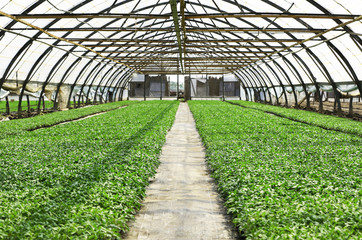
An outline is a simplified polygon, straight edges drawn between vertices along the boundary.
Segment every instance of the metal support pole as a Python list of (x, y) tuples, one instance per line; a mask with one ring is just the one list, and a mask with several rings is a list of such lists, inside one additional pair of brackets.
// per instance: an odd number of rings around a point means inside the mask
[[(127, 96), (127, 100), (129, 100), (129, 97), (130, 93), (129, 95), (130, 91), (130, 82), (128, 82)], [(123, 93), (122, 92), (122, 94), (123, 94)], [(123, 99), (123, 96), (122, 97)]]
[(7, 95), (6, 98), (6, 114), (9, 115), (10, 115), (10, 108), (9, 99)]
[(349, 115), (353, 115), (353, 97), (351, 97), (349, 103)]
[(31, 110), (30, 101), (29, 95), (26, 95), (27, 103), (28, 114), (29, 113), (30, 113)]
[(342, 112), (341, 103), (341, 99), (340, 101), (341, 97), (341, 94), (338, 92), (336, 92), (335, 97), (335, 103), (337, 104), (336, 109), (337, 107), (336, 111), (337, 109), (337, 115), (340, 116)]
[(42, 105), (43, 108), (43, 111), (45, 111), (45, 98), (43, 95), (41, 98), (42, 103), (43, 107)]
[(177, 74), (177, 94), (176, 92), (177, 96), (177, 100), (179, 100), (179, 74)]
[(144, 94), (143, 92), (144, 96), (144, 101), (146, 101), (146, 74), (144, 77)]
[(77, 108), (76, 101), (76, 96), (73, 96), (73, 100), (74, 108)]
[(225, 90), (224, 79), (224, 75), (222, 75), (222, 89), (223, 87), (222, 92), (223, 95), (222, 96), (222, 101), (225, 101)]
[(189, 81), (190, 89), (189, 87), (190, 91), (190, 100), (192, 100), (192, 89), (191, 85), (192, 87), (192, 82), (191, 75), (190, 66), (189, 69)]
[(160, 100), (162, 100), (162, 90), (163, 92), (162, 86), (163, 78), (162, 80), (162, 76), (161, 74), (161, 79), (160, 84), (161, 82), (160, 90), (161, 88), (160, 96)]

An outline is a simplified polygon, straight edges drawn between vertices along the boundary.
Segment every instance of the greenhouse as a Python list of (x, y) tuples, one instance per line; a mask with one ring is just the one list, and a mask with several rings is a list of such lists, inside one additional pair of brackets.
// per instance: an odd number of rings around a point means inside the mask
[(356, 0), (130, 0), (1, 0), (0, 8), (0, 239), (283, 239), (362, 239), (362, 0)]

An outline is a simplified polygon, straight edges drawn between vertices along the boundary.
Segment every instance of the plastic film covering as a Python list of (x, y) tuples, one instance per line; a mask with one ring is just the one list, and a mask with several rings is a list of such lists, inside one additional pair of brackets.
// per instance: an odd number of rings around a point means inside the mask
[(251, 1), (239, 0), (219, 0), (211, 1), (189, 0), (162, 0), (158, 1), (138, 0), (38, 0), (34, 1), (6, 0), (0, 2), (0, 86), (2, 93), (9, 91), (20, 95), (26, 92), (35, 93), (42, 97), (44, 93), (49, 98), (54, 95), (62, 106), (73, 97), (83, 95), (90, 99), (101, 99), (107, 96), (121, 94), (134, 73), (146, 75), (175, 74), (186, 74), (233, 75), (240, 83), (245, 95), (256, 96), (262, 94), (262, 99), (297, 103), (307, 95), (320, 91), (331, 92), (345, 96), (360, 96), (362, 92), (362, 38), (362, 5), (360, 0), (326, 0), (322, 1), (304, 0), (255, 0)]

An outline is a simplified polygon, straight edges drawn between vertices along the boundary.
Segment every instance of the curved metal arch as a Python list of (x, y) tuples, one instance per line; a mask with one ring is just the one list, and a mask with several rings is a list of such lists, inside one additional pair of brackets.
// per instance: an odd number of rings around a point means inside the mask
[[(115, 69), (112, 67), (111, 66), (103, 76), (101, 80), (99, 82), (96, 88), (95, 92), (94, 103), (97, 103), (97, 99), (96, 97), (98, 93), (98, 91), (104, 80), (108, 78), (106, 77)], [(103, 96), (101, 93), (100, 103), (102, 103), (102, 96)]]
[(123, 69), (116, 69), (107, 80), (107, 81), (103, 89), (103, 91), (101, 91), (102, 96), (107, 88), (107, 92), (105, 102), (107, 102), (107, 97), (109, 93), (110, 88), (112, 85), (115, 78), (124, 71), (127, 69), (125, 68)]
[[(123, 99), (123, 92), (125, 88), (125, 85), (128, 84), (133, 72), (131, 71), (133, 70), (129, 70), (117, 80), (118, 79), (114, 79), (116, 80), (115, 88), (116, 90), (113, 94), (113, 96), (116, 102), (116, 98), (118, 101), (122, 101)], [(119, 96), (117, 99), (118, 91), (119, 92)], [(129, 96), (128, 97), (129, 99)]]
[(27, 44), (24, 44), (15, 55), (10, 62), (6, 68), (6, 69), (3, 75), (0, 80), (0, 88), (1, 88), (3, 84), (6, 80), (7, 77), (10, 73), (11, 69), (15, 63), (20, 57), (20, 59), (24, 56), (25, 52), (24, 51), (30, 47), (32, 43), (31, 39), (30, 41), (27, 42)]
[[(362, 40), (358, 35), (354, 35), (350, 33), (356, 33), (353, 31), (348, 26), (344, 26), (343, 28), (345, 31), (345, 32), (349, 33), (350, 37), (353, 39), (356, 44), (359, 43), (361, 47), (362, 45)], [(329, 11), (324, 7), (317, 2), (315, 1), (307, 0), (309, 3), (317, 8), (322, 12), (326, 14), (333, 14)], [(337, 19), (331, 19), (334, 21), (338, 24), (341, 24), (342, 22), (341, 20)]]
[(245, 92), (247, 96), (247, 98), (248, 102), (250, 98), (250, 101), (253, 101), (252, 97), (250, 93), (250, 89), (252, 89), (254, 93), (254, 85), (253, 87), (251, 83), (250, 87), (247, 82), (248, 81), (250, 80), (246, 78), (244, 78), (243, 74), (240, 73), (242, 72), (235, 72), (235, 75), (240, 79), (244, 81), (241, 81), (245, 84), (246, 84)]
[[(68, 32), (62, 36), (63, 38), (70, 34), (72, 32)], [(71, 92), (70, 96), (72, 95), (72, 91), (73, 91), (75, 85), (73, 85), (71, 89)], [(90, 34), (86, 37), (89, 37), (93, 35), (94, 34), (96, 34), (96, 32), (94, 32)], [(77, 27), (79, 27), (83, 25), (85, 23), (81, 23), (76, 26)], [(85, 51), (87, 52), (84, 52), (82, 56), (84, 56), (90, 51)], [(75, 45), (71, 50), (71, 51), (75, 49), (76, 47)], [(86, 21), (90, 21), (92, 19), (86, 19), (88, 20), (84, 20)], [(119, 4), (124, 4), (122, 3), (127, 2), (129, 1), (125, 1)], [(107, 23), (108, 25), (113, 23), (111, 20), (111, 23)], [(56, 44), (60, 42), (61, 41), (56, 41)], [(84, 3), (89, 1), (90, 0), (84, 2)], [(107, 10), (104, 10), (101, 12), (105, 11)], [(106, 59), (101, 60), (103, 61)], [(82, 89), (84, 86), (83, 84)], [(70, 102), (70, 98), (69, 101), (67, 102)], [(82, 7), (84, 5), (83, 3)], [(92, 58), (95, 59), (95, 58), (96, 57)], [(75, 61), (77, 61), (76, 59)], [(76, 81), (77, 83), (77, 80)], [(68, 104), (69, 106), (69, 103)]]
[[(356, 84), (358, 89), (360, 93), (360, 96), (362, 96), (362, 86), (353, 68), (347, 59), (341, 51), (332, 44), (329, 43), (331, 42), (327, 42), (328, 46), (331, 50), (331, 51), (336, 53), (342, 60), (345, 65), (346, 63), (347, 68), (347, 70), (341, 62), (341, 64), (347, 73), (351, 78), (355, 84)], [(350, 73), (349, 75), (348, 71), (349, 69)], [(337, 58), (339, 61), (338, 57)]]
[(52, 48), (48, 48), (46, 52), (45, 50), (42, 54), (33, 65), (26, 78), (23, 84), (22, 89), (19, 96), (18, 110), (18, 114), (19, 118), (21, 117), (22, 105), (22, 100), (26, 87), (27, 83), (31, 80), (31, 76), (36, 72), (36, 69), (41, 62), (43, 62), (47, 55), (51, 52)]
[[(2, 79), (0, 79), (0, 87), (6, 79), (6, 76), (11, 73), (9, 73), (10, 69), (12, 68), (19, 56), (26, 53), (26, 52), (30, 47), (33, 42), (34, 41), (43, 33), (39, 31), (40, 32), (36, 32), (34, 36), (28, 41), (23, 45), (8, 65), (7, 68), (6, 72), (4, 74)], [(31, 11), (42, 4), (43, 3), (47, 1), (45, 0), (40, 0), (36, 2), (23, 12), (23, 14), (29, 13)], [(84, 2), (79, 4), (70, 10), (72, 11), (84, 5), (83, 3), (87, 2), (91, 2), (93, 0), (85, 0)], [(18, 22), (14, 20), (12, 20), (5, 28), (5, 29), (9, 29)], [(55, 19), (50, 23), (46, 26), (46, 28), (51, 26), (53, 25), (59, 21), (59, 19)], [(7, 32), (1, 31), (0, 34), (4, 34)]]
[[(243, 79), (246, 83), (249, 81), (250, 87), (248, 84), (249, 88), (248, 86), (249, 90), (251, 88), (254, 92), (257, 88), (257, 84), (254, 79), (250, 78), (251, 77), (247, 75), (246, 76), (245, 71), (237, 71), (234, 73), (239, 74), (239, 77)], [(250, 98), (252, 101), (251, 97)], [(248, 94), (249, 96), (249, 93)]]
[(41, 89), (40, 95), (38, 101), (37, 111), (38, 115), (40, 113), (41, 101), (41, 100), (43, 97), (44, 92), (47, 85), (51, 80), (54, 76), (55, 74), (59, 69), (61, 65), (66, 59), (69, 55), (69, 53), (66, 53), (61, 57), (51, 69)]
[[(32, 11), (41, 4), (47, 0), (39, 0), (37, 1), (33, 4), (31, 5), (20, 14), (27, 14)], [(17, 21), (13, 20), (5, 27), (3, 28), (8, 29), (9, 29), (17, 23)], [(1, 39), (6, 32), (2, 30), (0, 30), (0, 37)]]
[[(242, 20), (243, 22), (249, 24), (250, 26), (257, 27), (251, 23), (250, 22), (243, 19)], [(270, 34), (267, 33), (265, 34), (272, 38), (273, 38), (275, 37)], [(250, 35), (254, 37), (256, 37), (253, 34), (249, 33), (248, 34)], [(271, 23), (272, 23), (274, 22), (268, 19), (267, 20)], [(283, 46), (286, 47), (283, 43), (279, 43)], [(236, 26), (229, 24), (231, 23), (226, 22), (231, 26), (235, 26), (234, 27)], [(253, 12), (255, 12), (250, 9), (248, 9), (249, 11)], [(268, 46), (268, 44), (264, 43), (264, 45)], [(282, 57), (284, 55), (278, 54)], [(238, 35), (234, 34), (234, 35), (238, 37)], [(293, 89), (294, 94), (295, 94), (294, 90), (294, 86)], [(229, 2), (230, 4), (230, 1), (226, 1)], [(217, 18), (216, 20), (218, 20)]]
[(73, 62), (71, 66), (66, 70), (61, 80), (57, 85), (57, 88), (55, 93), (54, 102), (54, 107), (53, 105), (54, 110), (57, 110), (57, 100), (59, 92), (60, 89), (63, 83), (65, 82), (69, 75), (75, 68), (80, 62), (81, 60), (81, 58), (78, 58), (77, 60)]
[[(27, 49), (29, 49), (33, 41), (34, 41), (43, 33), (41, 32), (37, 32), (32, 38), (31, 40), (27, 41), (28, 42), (22, 46), (24, 47), (22, 47), (11, 61), (7, 68), (7, 69), (4, 74), (2, 79), (0, 79), (0, 87), (6, 79), (6, 77), (9, 73), (11, 68), (13, 68), (14, 65), (16, 60), (20, 61), (21, 57), (20, 59), (18, 59), (21, 54), (25, 55)], [(30, 12), (40, 5), (46, 1), (42, 0), (38, 1), (27, 10), (22, 13), (25, 13)], [(91, 2), (93, 0), (86, 0), (72, 8), (68, 11), (73, 11), (83, 6), (87, 3)], [(58, 22), (61, 19), (55, 19), (50, 23), (46, 25), (45, 29), (48, 28)], [(17, 22), (13, 20), (6, 28), (10, 28)], [(72, 32), (67, 32), (61, 37), (65, 37), (71, 33)], [(56, 40), (54, 44), (52, 44), (56, 46), (60, 41)], [(85, 23), (81, 23), (76, 27), (79, 27)], [(70, 51), (74, 50), (76, 47), (75, 45)], [(0, 32), (0, 34), (6, 34), (1, 32)], [(58, 90), (59, 92), (59, 87)], [(57, 92), (56, 95), (58, 94)]]
[[(89, 82), (91, 82), (88, 85), (88, 90), (86, 96), (87, 101), (88, 101), (90, 92), (94, 82), (95, 81), (97, 77), (107, 65), (105, 64), (103, 64), (103, 66), (99, 68), (99, 69), (94, 75)], [(86, 82), (83, 84), (84, 85), (88, 84), (86, 83), (88, 81), (84, 81)], [(95, 91), (95, 95), (96, 97), (96, 93)]]
[(269, 70), (278, 82), (280, 86), (281, 88), (282, 86), (283, 93), (285, 100), (285, 105), (288, 106), (288, 100), (284, 85), (281, 80), (279, 76), (275, 70), (274, 70), (272, 66), (271, 66), (266, 62), (264, 63)]
[[(318, 58), (319, 59), (316, 59), (319, 64), (321, 64), (322, 68), (326, 75), (328, 80), (332, 86), (335, 94), (338, 107), (338, 114), (340, 114), (341, 110), (341, 106), (339, 97), (338, 97), (340, 93), (337, 89), (335, 81), (333, 79), (324, 65), (317, 56), (308, 47), (307, 49), (308, 53), (310, 53), (314, 58)], [(361, 85), (353, 69), (343, 54), (339, 51), (337, 47), (322, 35), (321, 34), (320, 38), (327, 43), (328, 46), (336, 51), (336, 52), (342, 59), (349, 69), (352, 70), (353, 77), (351, 78), (353, 82), (355, 82), (358, 87), (359, 91), (362, 96)], [(323, 12), (327, 14), (331, 14), (331, 13), (319, 4), (314, 1), (308, 0), (309, 3), (316, 7)], [(286, 10), (268, 0), (262, 0), (265, 2), (277, 8), (282, 11)], [(299, 22), (305, 26), (309, 29), (313, 29), (311, 26), (301, 19), (297, 19), (295, 20)], [(342, 23), (340, 20), (336, 19), (333, 20), (338, 24)], [(353, 33), (353, 31), (346, 26), (345, 30)], [(360, 39), (357, 41), (361, 44), (362, 42), (360, 38), (358, 37)], [(343, 64), (341, 63), (342, 67), (344, 68)], [(336, 56), (337, 60), (340, 60), (337, 58)]]
[[(120, 93), (123, 93), (122, 88), (119, 86), (123, 83), (127, 84), (128, 82), (128, 79), (127, 78), (132, 76), (133, 72), (133, 71), (134, 70), (130, 69), (128, 70), (120, 77), (118, 81), (116, 81), (115, 88), (116, 90), (113, 95), (114, 99), (117, 99), (117, 93), (120, 91)], [(119, 100), (120, 100), (120, 96), (118, 99)], [(126, 78), (127, 80), (125, 80)]]
[(255, 84), (254, 79), (250, 80), (249, 77), (247, 77), (244, 73), (243, 75), (244, 71), (238, 71), (234, 73), (236, 74), (235, 75), (244, 80), (244, 85), (245, 83), (248, 88), (254, 88), (252, 89), (256, 88), (256, 82)]
[[(259, 71), (263, 73), (263, 74), (266, 78), (267, 80), (268, 78), (268, 81), (273, 89), (275, 94), (275, 96), (277, 96), (277, 93), (274, 85), (269, 77), (268, 73), (267, 75), (266, 72), (259, 66), (256, 67), (260, 70)], [(276, 97), (276, 104), (279, 105), (279, 99)], [(272, 97), (271, 100), (271, 101), (273, 105)], [(268, 87), (267, 85), (266, 87)]]
[[(132, 72), (124, 79), (123, 84), (120, 88), (119, 87), (120, 91), (119, 100), (122, 101), (123, 99), (123, 95), (126, 84), (128, 84), (130, 82), (132, 74)], [(129, 94), (128, 97), (129, 99)]]
[[(257, 78), (257, 74), (258, 75), (260, 79), (264, 82), (264, 86), (262, 87), (265, 87), (267, 91), (269, 96), (270, 102), (272, 102), (272, 98), (271, 95), (270, 90), (267, 85), (268, 85), (261, 73), (254, 67), (252, 65), (250, 69), (254, 74), (254, 76), (255, 74)], [(266, 102), (268, 102), (267, 99)], [(264, 91), (265, 93), (265, 90)], [(266, 98), (266, 95), (265, 96)]]
[(300, 56), (296, 54), (292, 54), (292, 55), (296, 60), (298, 63), (302, 68), (302, 69), (306, 69), (307, 73), (307, 77), (309, 75), (312, 82), (316, 88), (316, 93), (317, 97), (319, 100), (319, 106), (318, 111), (322, 112), (323, 110), (323, 106), (322, 95), (321, 97), (319, 86), (316, 80), (316, 78), (313, 73), (309, 67), (305, 62)]
[[(286, 10), (275, 4), (267, 0), (263, 0), (263, 1), (280, 10), (284, 12), (286, 11)], [(272, 24), (276, 26), (280, 29), (284, 29), (282, 27), (278, 25), (274, 22), (267, 18), (265, 20)], [(307, 26), (307, 29), (313, 29), (310, 26), (300, 19), (296, 19), (299, 21), (305, 26)], [(291, 37), (296, 39), (294, 35), (290, 33), (285, 33), (287, 34)], [(249, 11), (254, 12), (254, 11), (250, 9), (245, 7), (246, 6), (241, 6), (244, 8)], [(229, 1), (225, 1), (232, 4), (234, 3), (230, 1)], [(308, 51), (312, 51), (311, 50), (307, 48)], [(306, 47), (303, 43), (302, 46)], [(268, 35), (273, 38), (273, 36)], [(282, 57), (282, 56), (280, 53), (279, 55)], [(315, 54), (314, 56), (316, 56)], [(294, 93), (294, 90), (293, 91)]]
[[(326, 79), (332, 87), (334, 92), (335, 96), (338, 96), (339, 92), (338, 92), (336, 84), (333, 80), (332, 76), (329, 73), (327, 69), (320, 59), (312, 52), (307, 51), (308, 55), (312, 58), (312, 60), (316, 62), (317, 63), (315, 63), (317, 67), (322, 73), (326, 78)], [(338, 113), (340, 113), (341, 109), (341, 104), (339, 98), (335, 98), (336, 102), (337, 100), (338, 109)]]
[[(112, 99), (109, 101), (115, 101), (115, 97), (114, 99), (117, 83), (117, 79), (120, 78), (122, 78), (127, 72), (131, 70), (132, 69), (124, 69), (124, 70), (117, 72), (118, 73), (114, 75), (109, 84), (109, 88), (106, 90), (108, 90), (106, 96), (106, 103), (109, 99), (110, 93), (110, 89), (112, 88), (115, 90), (112, 93)], [(116, 81), (116, 84), (113, 83), (115, 83)]]
[[(324, 68), (321, 69), (318, 65), (318, 64), (315, 63), (319, 69), (320, 69), (322, 73), (324, 72)], [(349, 65), (348, 67), (348, 63), (346, 63), (347, 68), (349, 68), (349, 66), (353, 73), (353, 68)], [(237, 1), (234, 1), (234, 4), (239, 6), (240, 7), (238, 3), (237, 5)], [(266, 0), (263, 2), (266, 2), (271, 3), (271, 2)], [(199, 5), (202, 5), (200, 1), (198, 1)], [(332, 80), (333, 82), (333, 79), (329, 79), (327, 78), (328, 81)], [(129, 1), (124, 1), (121, 3), (127, 2), (131, 2)], [(151, 6), (147, 6), (146, 8), (151, 8)], [(166, 2), (162, 3), (165, 4), (169, 4)], [(280, 6), (275, 4), (277, 6), (280, 8), (281, 8)], [(227, 1), (225, 0), (225, 2), (229, 2), (231, 1)], [(114, 4), (110, 7), (111, 8), (112, 8)], [(343, 67), (345, 66), (341, 63)], [(268, 21), (271, 21), (269, 18)], [(347, 73), (349, 72), (346, 69)], [(295, 78), (298, 80), (298, 77)], [(310, 56), (311, 56), (310, 52), (309, 55)], [(346, 61), (344, 60), (342, 59), (342, 61)], [(335, 49), (339, 50), (338, 48)], [(293, 70), (292, 73), (294, 74)], [(137, 9), (138, 11), (140, 10), (138, 9)], [(290, 35), (294, 36), (291, 34), (290, 34)], [(310, 58), (313, 59), (313, 57)], [(336, 57), (337, 59), (339, 58), (337, 57)], [(288, 63), (287, 66), (289, 66)], [(138, 3), (140, 2), (139, 0)], [(194, 4), (196, 3), (191, 3)], [(329, 47), (331, 48), (330, 45)], [(332, 48), (331, 50), (333, 51)], [(324, 75), (326, 76), (325, 73)], [(273, 83), (272, 84), (274, 87)], [(86, 2), (85, 0), (84, 2)], [(207, 5), (206, 7), (208, 7)], [(282, 55), (281, 57), (283, 57)]]
[[(290, 83), (292, 82), (290, 80), (289, 82), (292, 88), (293, 94), (296, 100), (296, 94), (294, 86)], [(275, 22), (270, 20), (271, 19), (266, 18), (265, 20), (269, 22), (271, 24), (276, 25)], [(289, 33), (286, 33), (293, 39), (297, 39), (293, 34)], [(270, 34), (266, 33), (264, 34), (268, 35), (271, 38), (276, 39), (275, 37)], [(279, 43), (279, 44), (285, 47), (286, 47), (283, 42)], [(283, 58), (285, 57), (280, 53), (278, 53), (279, 56)], [(281, 26), (277, 25), (277, 27), (280, 29), (284, 29)], [(248, 8), (249, 11), (254, 12), (256, 11), (254, 11)], [(291, 52), (293, 51), (289, 49), (288, 51)], [(265, 63), (265, 60), (263, 60), (261, 61)], [(266, 43), (265, 43), (265, 45), (270, 45)], [(249, 22), (247, 21), (243, 20), (245, 21), (243, 22)], [(272, 59), (270, 56), (269, 59)], [(274, 88), (273, 82), (272, 85)], [(288, 79), (289, 81), (289, 77), (288, 75)], [(252, 24), (248, 24), (251, 25), (252, 27)], [(285, 72), (284, 69), (283, 72)], [(284, 90), (284, 85), (283, 88)], [(285, 90), (284, 93), (285, 95)], [(294, 66), (293, 67), (294, 69)], [(304, 85), (304, 82), (303, 83)], [(296, 103), (297, 105), (297, 102)]]
[[(71, 84), (71, 88), (68, 100), (68, 107), (70, 102), (71, 101), (71, 97), (73, 93), (73, 91), (79, 79), (84, 73), (86, 70), (90, 65), (93, 61), (91, 60), (87, 62), (78, 74), (76, 79), (72, 85)], [(79, 59), (78, 61), (82, 60), (80, 59), (82, 58), (78, 58)], [(67, 72), (69, 69), (68, 67)]]
[[(245, 84), (238, 75), (234, 74), (235, 78), (239, 81), (245, 93), (246, 100), (248, 101), (249, 99), (248, 94), (246, 89), (246, 85)], [(240, 101), (241, 99), (241, 92), (240, 94)]]
[[(96, 64), (91, 70), (89, 70), (87, 77), (86, 76), (85, 80), (82, 85), (80, 91), (81, 95), (80, 93), (78, 100), (78, 103), (80, 103), (80, 98), (81, 100), (83, 90), (84, 88), (87, 84), (87, 82), (95, 72), (101, 65), (101, 63)], [(86, 103), (88, 103), (88, 99), (86, 99)]]
[[(307, 91), (307, 89), (305, 83), (302, 78), (302, 77), (295, 67), (290, 61), (290, 60), (285, 57), (282, 57), (283, 60), (294, 76), (299, 82), (302, 85), (304, 93), (305, 93), (307, 102), (307, 109), (311, 108), (310, 107), (310, 102), (309, 95)], [(298, 106), (299, 108), (299, 103), (300, 102), (296, 103)]]
[(292, 83), (290, 78), (288, 74), (281, 66), (277, 61), (273, 61), (274, 65), (276, 65), (277, 69), (279, 70), (281, 74), (291, 87), (293, 92), (293, 94), (295, 101), (295, 107), (298, 108), (298, 99), (296, 94), (294, 85)]
[[(265, 97), (265, 101), (262, 102), (267, 102), (266, 99), (267, 94), (266, 93), (264, 88), (265, 82), (264, 84), (260, 81), (263, 80), (263, 79), (257, 77), (257, 75), (253, 72), (251, 68), (248, 69), (243, 72), (248, 75), (253, 79), (255, 79), (255, 82), (258, 82), (260, 87), (259, 87), (258, 93), (260, 89), (260, 88), (263, 93)], [(253, 76), (254, 74), (254, 78)]]

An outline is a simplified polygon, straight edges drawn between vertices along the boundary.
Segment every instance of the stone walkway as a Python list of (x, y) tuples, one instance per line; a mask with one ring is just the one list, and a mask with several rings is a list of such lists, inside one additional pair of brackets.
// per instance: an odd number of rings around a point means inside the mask
[(176, 239), (183, 240), (196, 240), (203, 239), (207, 240), (220, 239), (236, 239), (237, 235), (226, 215), (224, 209), (215, 189), (215, 185), (212, 179), (208, 175), (207, 168), (205, 164), (205, 153), (191, 113), (186, 103), (181, 103), (177, 113), (175, 122), (171, 130), (168, 135), (160, 157), (161, 164), (158, 170), (153, 183), (151, 183), (146, 192), (147, 196), (140, 212), (136, 216), (136, 220), (130, 225), (130, 230), (125, 239), (132, 240), (137, 239), (172, 240)]

